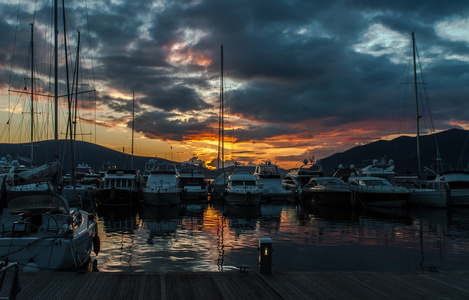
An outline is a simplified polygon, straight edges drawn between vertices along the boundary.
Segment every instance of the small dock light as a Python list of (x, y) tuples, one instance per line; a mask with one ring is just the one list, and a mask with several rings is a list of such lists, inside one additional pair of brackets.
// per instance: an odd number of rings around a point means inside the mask
[(272, 273), (272, 239), (270, 238), (259, 238), (259, 269), (260, 273), (264, 274), (268, 274)]

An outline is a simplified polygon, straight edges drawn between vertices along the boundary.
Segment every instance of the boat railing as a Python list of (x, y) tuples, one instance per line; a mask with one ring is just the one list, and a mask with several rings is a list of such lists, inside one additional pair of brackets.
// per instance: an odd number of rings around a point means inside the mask
[(0, 270), (0, 291), (2, 290), (3, 284), (4, 283), (7, 271), (14, 269), (13, 270), (13, 278), (11, 281), (11, 285), (9, 295), (8, 297), (0, 297), (0, 299), (15, 299), (20, 290), (18, 272), (19, 272), (19, 268), (17, 262), (5, 264), (2, 262), (0, 265), (2, 267)]
[(325, 182), (327, 183), (319, 184), (326, 188), (335, 189), (339, 188), (343, 188), (346, 189), (350, 187), (348, 185), (344, 183), (330, 182)]

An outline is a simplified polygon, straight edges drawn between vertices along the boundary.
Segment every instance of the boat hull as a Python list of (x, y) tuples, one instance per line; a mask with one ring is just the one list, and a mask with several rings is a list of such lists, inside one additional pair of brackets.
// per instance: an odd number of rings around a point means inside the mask
[(469, 189), (450, 189), (448, 192), (448, 206), (469, 206)]
[(421, 207), (434, 207), (445, 208), (447, 205), (447, 199), (445, 190), (422, 189), (411, 189), (411, 195), (408, 202), (408, 206)]
[(136, 190), (122, 189), (114, 188), (109, 189), (100, 189), (100, 205), (105, 206), (129, 206), (138, 205), (140, 198), (140, 193)]
[[(8, 258), (9, 261), (17, 262), (22, 270), (26, 267), (30, 271), (64, 271), (78, 268), (86, 264), (90, 258), (93, 247), (93, 240), (97, 234), (97, 226), (95, 221), (90, 219), (88, 213), (83, 211), (78, 214), (76, 214), (77, 218), (81, 218), (80, 223), (71, 236), (67, 232), (57, 233), (57, 229), (39, 229), (38, 233), (31, 234), (26, 230), (20, 233), (12, 234), (13, 228), (10, 232), (4, 231), (1, 232), (0, 243), (0, 258), (4, 259)], [(56, 223), (57, 220), (53, 216), (52, 223)]]
[(144, 188), (143, 191), (143, 201), (145, 204), (157, 206), (176, 205), (181, 204), (181, 189), (163, 190), (148, 189)]
[(344, 191), (323, 191), (313, 192), (303, 191), (303, 198), (307, 201), (314, 205), (330, 206), (339, 207), (350, 207), (348, 208), (354, 207), (354, 199), (350, 190)]
[(367, 207), (369, 206), (374, 207), (404, 207), (407, 203), (410, 197), (410, 192), (396, 192), (388, 191), (390, 192), (380, 191), (382, 192), (363, 190), (353, 190), (352, 195), (354, 203), (358, 206)]
[(237, 206), (258, 206), (261, 204), (262, 192), (260, 191), (256, 193), (246, 192), (248, 193), (241, 193), (226, 191), (224, 197), (225, 201), (228, 205)]
[(281, 179), (276, 177), (277, 178), (260, 178), (259, 181), (261, 187), (262, 187), (263, 191), (262, 195), (262, 199), (272, 202), (279, 201), (286, 201), (290, 197), (296, 196), (292, 190), (288, 190), (283, 187)]
[(185, 186), (182, 192), (182, 198), (186, 200), (190, 200), (203, 199), (207, 198), (209, 193), (208, 192), (208, 188), (202, 188), (189, 186)]

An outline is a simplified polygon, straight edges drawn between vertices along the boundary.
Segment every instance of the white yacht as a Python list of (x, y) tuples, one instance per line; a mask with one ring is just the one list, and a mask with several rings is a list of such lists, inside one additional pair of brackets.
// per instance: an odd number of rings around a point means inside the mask
[(277, 165), (273, 164), (269, 161), (265, 162), (267, 163), (257, 165), (254, 174), (263, 190), (263, 198), (269, 201), (286, 200), (290, 197), (295, 194), (290, 190), (285, 189), (282, 184), (282, 178)]
[(397, 186), (393, 186), (390, 182), (383, 178), (367, 176), (350, 176), (347, 182), (352, 190), (353, 200), (356, 205), (366, 207), (370, 206), (373, 207), (402, 207), (406, 205), (411, 194), (410, 191), (402, 187)]
[(178, 178), (182, 189), (182, 195), (183, 199), (207, 199), (209, 192), (209, 188), (204, 176), (203, 169), (204, 171), (204, 163), (197, 159), (197, 157), (193, 157), (192, 159), (187, 162), (184, 162), (180, 165), (178, 170), (179, 174)]
[(100, 205), (117, 207), (120, 206), (134, 206), (138, 204), (140, 197), (140, 173), (134, 170), (125, 170), (109, 169), (100, 183), (101, 184), (99, 193), (100, 195), (99, 199)]
[(176, 205), (181, 203), (181, 192), (182, 190), (179, 185), (178, 173), (175, 165), (169, 164), (154, 164), (153, 168), (149, 170), (149, 174), (146, 180), (146, 185), (142, 188), (143, 200), (145, 204), (160, 206), (165, 205)]
[(224, 193), (224, 198), (226, 203), (230, 205), (237, 206), (256, 206), (260, 205), (263, 192), (262, 188), (260, 188), (258, 182), (256, 178), (253, 174), (241, 172), (229, 175), (228, 180), (227, 186)]
[(295, 194), (300, 195), (304, 186), (310, 182), (310, 178), (324, 176), (321, 163), (320, 165), (320, 160), (316, 160), (312, 159), (310, 166), (307, 161), (309, 160), (305, 159), (302, 166), (300, 168), (291, 170), (286, 174), (282, 180), (282, 185), (285, 189), (290, 190)]
[(447, 200), (446, 204), (449, 206), (469, 206), (469, 171), (448, 171), (443, 173), (436, 176), (434, 180), (429, 180), (425, 182), (426, 187), (437, 190), (443, 193), (447, 196)]
[(311, 178), (310, 182), (303, 188), (303, 199), (310, 202), (311, 204), (320, 205), (332, 206), (337, 207), (354, 207), (354, 202), (352, 197), (352, 193), (350, 188), (342, 179), (333, 177), (317, 177), (315, 178)]
[(381, 177), (387, 179), (392, 184), (396, 184), (401, 185), (409, 190), (411, 194), (407, 203), (408, 206), (421, 207), (437, 207), (444, 208), (447, 204), (447, 198), (445, 189), (440, 188), (436, 189), (427, 184), (421, 182), (417, 179), (404, 182), (400, 181), (401, 177), (397, 176), (394, 171), (395, 165), (393, 160), (387, 160), (384, 158), (379, 161), (375, 159), (372, 164), (360, 170), (360, 175), (368, 176)]

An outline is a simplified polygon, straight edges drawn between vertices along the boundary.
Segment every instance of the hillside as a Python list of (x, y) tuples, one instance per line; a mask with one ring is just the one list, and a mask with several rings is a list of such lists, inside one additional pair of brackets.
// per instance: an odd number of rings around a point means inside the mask
[[(346, 166), (352, 164), (361, 167), (364, 160), (379, 159), (385, 156), (389, 159), (393, 159), (396, 165), (395, 171), (400, 174), (417, 174), (418, 167), (417, 162), (416, 137), (402, 136), (390, 141), (384, 141), (382, 140), (365, 145), (355, 147), (344, 152), (335, 154), (321, 160), (325, 173), (330, 175), (339, 164)], [(447, 164), (454, 169), (466, 169), (469, 163), (469, 145), (465, 146), (468, 136), (468, 131), (459, 129), (451, 129), (449, 130), (432, 135), (421, 136), (420, 143), (420, 147), (422, 166), (429, 167), (436, 162), (437, 152), (437, 141), (439, 146), (440, 156), (444, 164)]]
[[(417, 168), (416, 141), (415, 137), (402, 136), (390, 141), (378, 141), (362, 146), (358, 146), (341, 153), (337, 153), (326, 158), (321, 159), (325, 174), (332, 174), (333, 170), (340, 164), (346, 166), (352, 164), (361, 166), (363, 161), (381, 158), (385, 156), (389, 159), (394, 159), (396, 166), (396, 172), (400, 174), (417, 174)], [(429, 166), (435, 161), (437, 150), (435, 138), (438, 142), (440, 153), (443, 163), (448, 164), (454, 168), (465, 169), (469, 163), (469, 144), (466, 148), (466, 143), (468, 136), (468, 131), (459, 129), (451, 129), (434, 135), (421, 136), (421, 157), (423, 166)], [(111, 162), (116, 164), (118, 168), (131, 168), (131, 154), (125, 154), (92, 143), (77, 141), (76, 163), (86, 163), (94, 169), (99, 170), (104, 162)], [(49, 141), (35, 142), (35, 164), (40, 165), (52, 160), (54, 151), (54, 141)], [(19, 156), (30, 157), (30, 144), (0, 144), (0, 156), (10, 155), (15, 158)], [(64, 169), (68, 172), (70, 168), (70, 141), (59, 140), (60, 157), (64, 157), (63, 162)], [(134, 168), (142, 170), (151, 157), (134, 156)], [(216, 176), (215, 172), (207, 171), (207, 177), (212, 179)]]

